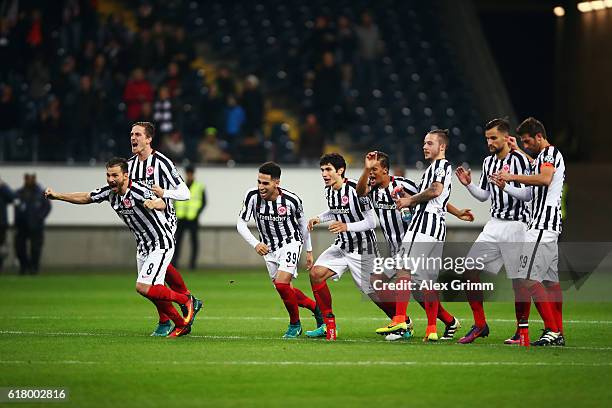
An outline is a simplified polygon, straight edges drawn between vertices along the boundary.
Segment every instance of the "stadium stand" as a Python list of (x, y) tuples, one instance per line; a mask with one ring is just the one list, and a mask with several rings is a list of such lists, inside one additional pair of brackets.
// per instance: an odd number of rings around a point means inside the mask
[[(0, 67), (2, 90), (0, 133), (4, 161), (95, 162), (117, 154), (129, 155), (126, 139), (130, 122), (147, 119), (156, 123), (160, 135), (155, 145), (179, 162), (225, 163), (229, 160), (242, 163), (274, 159), (284, 163), (308, 162), (327, 143), (349, 152), (374, 148), (391, 152), (395, 161), (412, 164), (421, 159), (421, 136), (431, 128), (450, 128), (452, 140), (449, 156), (456, 162), (478, 162), (485, 152), (481, 142), (469, 144), (470, 139), (481, 137), (480, 116), (471, 88), (455, 58), (453, 48), (440, 24), (435, 5), (414, 0), (296, 1), (263, 0), (239, 4), (221, 1), (164, 1), (136, 2), (131, 13), (109, 0), (91, 1), (65, 0), (61, 7), (47, 2), (7, 2), (0, 25), (0, 53), (3, 61), (13, 61)], [(299, 140), (298, 135), (313, 137), (314, 152), (309, 139)]]

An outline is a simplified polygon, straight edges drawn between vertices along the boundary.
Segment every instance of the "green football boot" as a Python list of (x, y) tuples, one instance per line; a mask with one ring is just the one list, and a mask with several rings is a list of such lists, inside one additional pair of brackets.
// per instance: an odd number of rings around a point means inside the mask
[(151, 334), (151, 336), (156, 337), (165, 337), (169, 335), (172, 331), (173, 329), (173, 325), (171, 321), (170, 320), (162, 324), (161, 322), (160, 322), (157, 327)]
[(299, 321), (295, 324), (289, 324), (288, 328), (286, 332), (283, 336), (283, 338), (290, 339), (294, 339), (301, 335), (302, 333), (302, 327), (300, 322)]

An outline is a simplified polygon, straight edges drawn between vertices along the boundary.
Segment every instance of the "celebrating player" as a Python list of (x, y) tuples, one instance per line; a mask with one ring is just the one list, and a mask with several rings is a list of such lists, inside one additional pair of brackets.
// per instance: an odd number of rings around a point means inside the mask
[(565, 171), (564, 159), (560, 151), (549, 143), (543, 123), (530, 116), (522, 122), (516, 130), (526, 150), (538, 154), (532, 165), (532, 174), (528, 175), (514, 174), (503, 168), (492, 176), (492, 181), (500, 188), (505, 189), (509, 183), (516, 182), (532, 187), (523, 191), (505, 190), (516, 198), (526, 201), (531, 200), (531, 215), (523, 247), (519, 258), (518, 283), (519, 301), (522, 307), (518, 329), (514, 337), (524, 344), (528, 342), (528, 321), (530, 309), (530, 298), (534, 300), (536, 307), (544, 322), (545, 327), (540, 339), (530, 344), (536, 346), (557, 345), (564, 346), (562, 314), (562, 295), (558, 273), (558, 238), (562, 229), (561, 200)]
[[(447, 204), (450, 196), (452, 171), (450, 163), (445, 159), (445, 153), (449, 142), (447, 130), (431, 130), (424, 138), (423, 150), (425, 159), (431, 162), (424, 174), (421, 181), (418, 194), (411, 196), (402, 190), (394, 194), (397, 210), (416, 206), (415, 213), (403, 238), (401, 256), (407, 258), (411, 265), (397, 273), (397, 282), (406, 289), (403, 301), (390, 324), (376, 331), (382, 334), (395, 332), (401, 325), (401, 320), (405, 313), (410, 290), (407, 282), (412, 279), (419, 287), (425, 285), (418, 295), (423, 299), (428, 322), (424, 341), (438, 341), (436, 322), (438, 314), (441, 309), (437, 291), (431, 286), (438, 278), (440, 263), (436, 261), (441, 259), (446, 232), (445, 216), (447, 211)], [(451, 340), (460, 325), (460, 321), (445, 311), (441, 319), (446, 325), (442, 340)]]
[[(359, 197), (368, 196), (377, 215), (384, 236), (388, 244), (391, 259), (399, 253), (404, 236), (408, 228), (412, 213), (409, 209), (405, 209), (403, 213), (396, 210), (396, 205), (392, 196), (394, 190), (399, 189), (404, 191), (411, 195), (417, 194), (419, 190), (418, 186), (411, 180), (403, 177), (396, 177), (389, 174), (390, 165), (388, 154), (378, 151), (374, 151), (366, 154), (363, 172), (359, 179), (356, 189)], [(388, 296), (383, 294), (372, 299), (386, 313), (389, 318), (396, 321), (399, 327), (395, 332), (386, 335), (386, 339), (391, 341), (411, 337), (413, 333), (413, 323), (405, 313), (409, 299), (409, 293), (400, 290), (396, 292), (394, 298), (380, 299)], [(472, 222), (474, 219), (473, 215), (469, 209), (459, 210), (449, 203), (447, 206), (450, 213), (463, 220)], [(396, 274), (395, 270), (391, 269), (380, 275), (376, 279), (388, 280)], [(438, 318), (443, 319), (447, 314), (440, 304), (438, 310)], [(419, 302), (423, 307), (425, 303)], [(404, 316), (399, 315), (404, 312)]]
[(337, 235), (334, 243), (319, 256), (314, 266), (310, 271), (310, 277), (312, 288), (317, 304), (324, 316), (325, 324), (315, 330), (305, 333), (310, 337), (325, 337), (329, 340), (336, 340), (336, 328), (335, 317), (332, 310), (332, 297), (326, 282), (331, 276), (338, 280), (348, 268), (356, 285), (366, 294), (372, 293), (369, 277), (373, 268), (374, 258), (378, 255), (374, 230), (376, 225), (374, 212), (371, 208), (367, 197), (358, 197), (356, 190), (356, 181), (345, 178), (346, 164), (345, 160), (340, 154), (332, 153), (323, 156), (320, 160), (320, 167), (325, 186), (325, 194), (329, 209), (318, 216), (309, 220), (309, 230), (316, 224), (333, 221), (328, 227), (329, 231)]
[[(155, 133), (155, 126), (149, 122), (136, 122), (132, 127), (130, 135), (131, 148), (134, 155), (128, 160), (129, 174), (131, 180), (143, 183), (158, 197), (163, 199), (166, 204), (165, 214), (174, 235), (176, 230), (177, 222), (172, 200), (184, 201), (190, 199), (190, 190), (182, 179), (171, 160), (159, 152), (152, 149), (151, 143)], [(186, 295), (190, 294), (179, 271), (169, 262), (166, 273), (166, 281), (172, 290)], [(172, 327), (168, 316), (163, 313), (163, 307), (154, 302), (157, 308), (159, 316), (159, 321), (158, 325), (151, 335), (156, 336), (165, 336), (171, 331)], [(202, 302), (195, 297), (195, 308), (198, 312), (202, 306)], [(184, 316), (187, 310), (182, 310)]]
[[(167, 337), (177, 337), (187, 335), (191, 330), (191, 326), (197, 312), (194, 308), (194, 297), (176, 292), (164, 285), (166, 270), (174, 252), (174, 234), (171, 230), (166, 210), (166, 201), (157, 197), (143, 184), (131, 181), (128, 176), (128, 164), (124, 158), (112, 158), (106, 165), (107, 185), (91, 192), (59, 193), (49, 188), (44, 192), (47, 199), (55, 199), (75, 204), (89, 204), (107, 201), (133, 233), (137, 242), (137, 277), (136, 291), (153, 302), (176, 324), (174, 328)], [(185, 317), (181, 316), (170, 302), (176, 303), (187, 312)]]
[[(281, 168), (275, 163), (267, 162), (260, 167), (256, 187), (247, 191), (237, 223), (238, 232), (255, 250), (259, 255), (263, 256), (270, 276), (289, 314), (290, 322), (284, 338), (297, 338), (302, 332), (298, 307), (305, 307), (314, 313), (318, 328), (323, 324), (323, 319), (316, 303), (297, 288), (292, 285), (292, 279), (297, 276), (298, 264), (303, 244), (306, 246), (306, 265), (309, 270), (313, 263), (312, 249), (308, 225), (303, 212), (302, 201), (296, 194), (280, 187)], [(255, 219), (260, 239), (255, 238), (248, 229), (247, 223), (252, 217)]]
[[(504, 183), (503, 188), (489, 181), (491, 176), (501, 170), (517, 175), (528, 175), (530, 167), (527, 157), (519, 151), (511, 149), (508, 143), (510, 126), (506, 119), (494, 119), (486, 124), (485, 136), (488, 148), (491, 154), (484, 159), (479, 184), (472, 184), (471, 171), (459, 166), (455, 172), (459, 180), (468, 190), (473, 197), (482, 202), (490, 198), (491, 204), (491, 218), (486, 224), (467, 255), (467, 259), (482, 259), (485, 271), (495, 274), (504, 266), (508, 278), (513, 280), (515, 288), (518, 277), (518, 263), (522, 245), (529, 220), (529, 209), (525, 202), (514, 198), (512, 193), (527, 188), (516, 182)], [(478, 337), (487, 337), (489, 333), (483, 306), (483, 290), (471, 290), (466, 292), (474, 318), (474, 324), (466, 335), (457, 342), (464, 344), (471, 343)], [(465, 271), (465, 277), (471, 282), (480, 282), (480, 270)], [(517, 298), (515, 305), (518, 320), (521, 308)], [(508, 345), (519, 341), (512, 338), (505, 341)]]

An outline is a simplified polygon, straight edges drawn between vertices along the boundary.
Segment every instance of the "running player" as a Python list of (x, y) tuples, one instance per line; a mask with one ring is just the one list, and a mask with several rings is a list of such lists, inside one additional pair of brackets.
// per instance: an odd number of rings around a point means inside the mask
[[(132, 232), (137, 241), (137, 274), (136, 289), (138, 293), (156, 303), (176, 325), (167, 337), (177, 337), (187, 335), (191, 330), (191, 326), (197, 312), (194, 308), (194, 296), (177, 293), (163, 284), (167, 267), (174, 253), (174, 235), (169, 226), (171, 221), (167, 216), (165, 200), (156, 197), (144, 184), (131, 181), (128, 176), (128, 164), (124, 158), (114, 158), (106, 163), (107, 185), (91, 192), (59, 193), (49, 188), (44, 192), (47, 199), (55, 199), (75, 204), (89, 204), (107, 201)], [(170, 302), (176, 303), (188, 312), (185, 317), (181, 316)]]
[[(410, 291), (407, 282), (412, 279), (418, 286), (427, 285), (417, 294), (423, 300), (428, 322), (424, 341), (438, 341), (436, 321), (440, 309), (438, 295), (432, 284), (437, 282), (446, 232), (445, 216), (451, 189), (452, 168), (444, 156), (449, 143), (448, 130), (437, 129), (426, 134), (423, 147), (424, 157), (431, 162), (424, 174), (421, 181), (418, 194), (411, 196), (402, 190), (394, 195), (397, 210), (416, 207), (407, 232), (404, 236), (400, 256), (407, 257), (411, 265), (405, 270), (398, 271), (397, 282), (406, 289), (404, 298), (408, 300)], [(386, 334), (395, 332), (405, 324), (401, 321), (407, 306), (407, 300), (401, 303), (392, 321), (385, 327), (378, 329), (377, 333)], [(460, 326), (459, 320), (447, 313), (442, 320), (446, 325), (442, 340), (451, 340)]]
[[(168, 219), (171, 229), (175, 234), (177, 224), (175, 211), (173, 205), (173, 200), (185, 201), (190, 199), (190, 191), (181, 177), (171, 160), (159, 152), (152, 149), (151, 143), (155, 133), (155, 126), (149, 122), (136, 122), (132, 127), (130, 135), (131, 148), (134, 155), (128, 160), (129, 174), (131, 180), (143, 183), (158, 197), (163, 199), (166, 204), (165, 214)], [(166, 274), (166, 283), (175, 291), (186, 295), (190, 294), (179, 271), (169, 262)], [(166, 336), (172, 328), (169, 318), (158, 304), (154, 302), (159, 314), (159, 321), (158, 325), (151, 335), (156, 336)], [(199, 311), (203, 303), (195, 297), (195, 308)], [(186, 310), (181, 310), (185, 314)]]
[(515, 338), (524, 344), (528, 343), (528, 325), (530, 298), (533, 300), (544, 322), (545, 327), (539, 340), (532, 342), (533, 346), (559, 345), (564, 346), (562, 311), (562, 295), (558, 273), (558, 238), (562, 230), (561, 199), (565, 174), (565, 166), (563, 156), (557, 148), (549, 143), (543, 123), (530, 116), (522, 122), (517, 129), (517, 134), (520, 138), (525, 149), (537, 155), (532, 165), (532, 174), (528, 175), (513, 174), (504, 169), (492, 176), (492, 180), (502, 189), (512, 182), (517, 182), (531, 187), (525, 195), (520, 191), (508, 192), (518, 199), (531, 202), (531, 217), (526, 234), (525, 242), (519, 260), (519, 292), (523, 307), (518, 328)]
[(316, 224), (332, 221), (328, 229), (337, 235), (335, 242), (319, 256), (310, 272), (310, 277), (313, 293), (324, 318), (325, 324), (312, 331), (306, 333), (308, 337), (325, 337), (329, 340), (336, 340), (336, 323), (332, 308), (332, 297), (326, 282), (328, 278), (340, 279), (348, 268), (356, 285), (366, 294), (373, 292), (369, 279), (377, 253), (376, 240), (374, 230), (376, 224), (374, 212), (371, 208), (367, 197), (358, 197), (356, 190), (356, 181), (345, 178), (346, 164), (345, 160), (339, 153), (331, 153), (323, 156), (320, 160), (320, 168), (325, 187), (325, 194), (329, 209), (318, 216), (309, 220), (309, 230)]
[[(455, 172), (459, 180), (467, 189), (473, 197), (482, 202), (489, 199), (491, 203), (490, 218), (467, 255), (467, 259), (481, 259), (484, 264), (484, 270), (495, 275), (505, 265), (506, 276), (513, 281), (513, 286), (517, 287), (518, 271), (518, 262), (529, 219), (529, 209), (525, 202), (514, 198), (509, 192), (527, 188), (516, 182), (508, 183), (502, 188), (489, 181), (491, 176), (501, 170), (518, 175), (529, 175), (530, 165), (526, 156), (517, 150), (513, 150), (508, 143), (510, 127), (507, 119), (494, 119), (486, 124), (485, 136), (488, 148), (491, 154), (484, 159), (479, 184), (472, 184), (471, 171), (459, 166)], [(457, 342), (463, 344), (472, 343), (477, 337), (486, 337), (490, 334), (483, 307), (483, 290), (471, 290), (466, 293), (474, 318), (474, 324), (466, 335)], [(465, 278), (473, 283), (480, 282), (480, 270), (465, 271)], [(521, 307), (517, 300), (515, 304), (518, 320)]]
[[(389, 157), (385, 152), (375, 151), (366, 154), (363, 172), (359, 179), (356, 189), (359, 197), (368, 196), (379, 220), (380, 225), (389, 248), (389, 255), (392, 259), (399, 253), (403, 239), (409, 225), (409, 218), (413, 217), (410, 211), (407, 216), (396, 210), (396, 205), (392, 196), (394, 190), (401, 189), (412, 196), (418, 193), (419, 187), (411, 180), (404, 177), (391, 176), (389, 172), (390, 166)], [(397, 291), (393, 297), (383, 291), (374, 301), (387, 315), (391, 319), (403, 310), (404, 301), (408, 301), (409, 294)], [(387, 335), (386, 339), (391, 341), (411, 337), (413, 333), (413, 323), (407, 315), (404, 322), (407, 329), (402, 328), (396, 332)], [(474, 220), (473, 215), (469, 209), (459, 210), (449, 203), (447, 207), (449, 212), (458, 218), (470, 222)], [(388, 281), (396, 275), (395, 270), (391, 269), (372, 278), (380, 280)], [(440, 304), (438, 311), (438, 318), (443, 319), (447, 314)], [(423, 308), (425, 303), (419, 302)], [(398, 321), (404, 320), (398, 317)]]
[[(281, 168), (275, 163), (267, 162), (260, 167), (256, 187), (247, 191), (237, 222), (237, 228), (242, 237), (251, 245), (260, 256), (264, 257), (270, 278), (284, 303), (290, 318), (289, 326), (282, 338), (297, 338), (302, 332), (298, 307), (304, 307), (314, 313), (318, 328), (323, 324), (322, 316), (314, 301), (297, 288), (292, 285), (292, 279), (298, 275), (297, 269), (302, 247), (306, 245), (306, 265), (309, 270), (313, 263), (312, 246), (307, 222), (304, 216), (301, 199), (294, 193), (280, 187)], [(255, 238), (249, 230), (247, 224), (251, 217), (255, 219), (260, 239)]]

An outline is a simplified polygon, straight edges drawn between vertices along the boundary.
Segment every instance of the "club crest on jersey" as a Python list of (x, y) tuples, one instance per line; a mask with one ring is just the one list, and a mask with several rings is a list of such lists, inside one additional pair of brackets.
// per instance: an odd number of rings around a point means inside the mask
[(441, 167), (435, 170), (435, 175), (438, 176), (444, 176), (446, 172), (444, 168)]
[(153, 174), (154, 172), (154, 167), (152, 166), (148, 166), (146, 170), (147, 177), (148, 176), (149, 176)]
[(349, 197), (345, 195), (341, 199), (342, 204), (345, 205), (349, 203)]
[(132, 201), (128, 198), (124, 198), (123, 201), (124, 207), (129, 208), (133, 207), (132, 206)]
[(510, 170), (510, 166), (508, 164), (504, 164), (503, 169), (505, 172), (509, 172)]
[(278, 214), (281, 215), (285, 215), (287, 212), (287, 208), (283, 206), (279, 206), (278, 209)]

